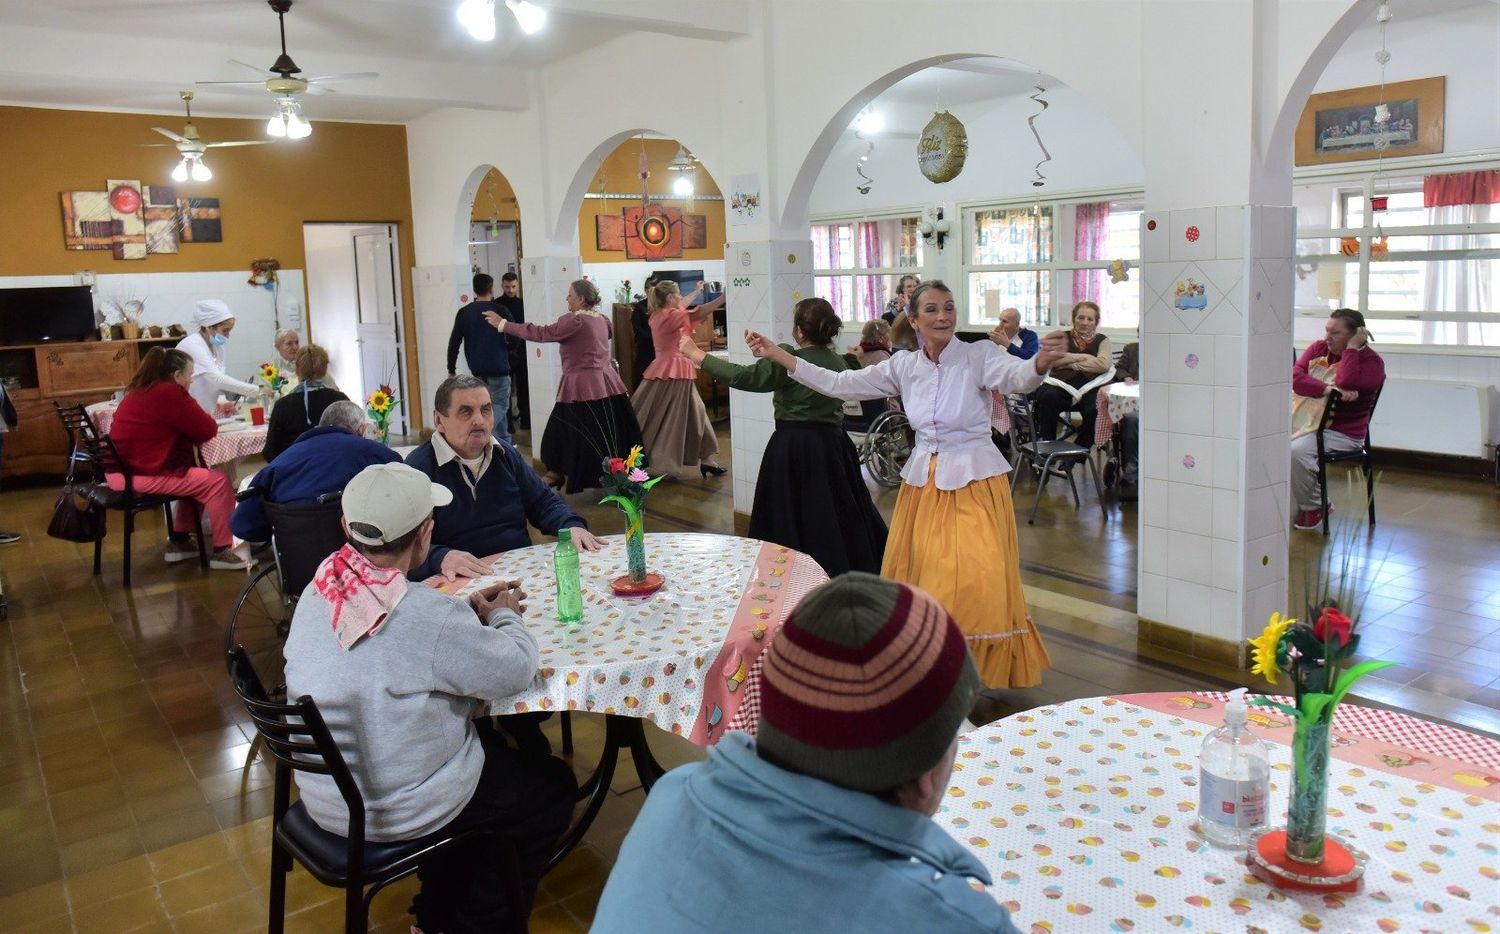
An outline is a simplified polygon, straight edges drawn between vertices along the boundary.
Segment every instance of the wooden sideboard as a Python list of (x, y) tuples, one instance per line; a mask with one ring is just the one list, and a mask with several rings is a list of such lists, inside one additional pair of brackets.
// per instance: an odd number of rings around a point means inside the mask
[(63, 475), (67, 470), (68, 442), (52, 404), (89, 404), (106, 399), (127, 385), (137, 369), (142, 355), (153, 346), (173, 346), (181, 338), (150, 338), (136, 340), (92, 341), (0, 346), (0, 377), (6, 378), (8, 388), (18, 379), (19, 387), (6, 389), (17, 409), (20, 423), (6, 434), (0, 475), (45, 474)]

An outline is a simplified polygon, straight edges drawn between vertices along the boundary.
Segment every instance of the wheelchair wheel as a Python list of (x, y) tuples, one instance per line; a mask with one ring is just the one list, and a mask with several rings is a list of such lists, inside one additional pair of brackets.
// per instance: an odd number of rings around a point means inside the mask
[(237, 598), (226, 628), (226, 652), (236, 644), (242, 645), (272, 702), (284, 702), (286, 694), (283, 650), (291, 624), (292, 605), (283, 592), (279, 571), (273, 561), (251, 577)]
[(865, 437), (860, 454), (860, 458), (876, 482), (886, 487), (897, 487), (901, 481), (901, 472), (910, 456), (913, 446), (909, 423), (903, 412), (889, 411), (879, 416), (871, 426)]

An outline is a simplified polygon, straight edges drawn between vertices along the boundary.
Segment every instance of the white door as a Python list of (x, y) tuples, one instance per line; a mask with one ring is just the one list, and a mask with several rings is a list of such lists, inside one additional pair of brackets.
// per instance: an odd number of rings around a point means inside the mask
[(397, 248), (394, 226), (384, 226), (356, 229), (353, 233), (357, 296), (357, 344), (359, 353), (361, 384), (359, 398), (363, 402), (380, 384), (392, 387), (401, 403), (391, 412), (390, 423), (392, 433), (407, 434), (403, 346), (400, 331), (400, 290), (398, 277)]

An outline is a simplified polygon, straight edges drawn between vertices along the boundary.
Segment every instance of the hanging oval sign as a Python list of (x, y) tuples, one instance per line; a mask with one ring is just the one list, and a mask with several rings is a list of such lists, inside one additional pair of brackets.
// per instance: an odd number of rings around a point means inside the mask
[(943, 183), (953, 179), (962, 171), (967, 156), (968, 144), (965, 128), (961, 122), (946, 111), (935, 113), (922, 132), (917, 143), (917, 159), (920, 170), (925, 177), (936, 183)]

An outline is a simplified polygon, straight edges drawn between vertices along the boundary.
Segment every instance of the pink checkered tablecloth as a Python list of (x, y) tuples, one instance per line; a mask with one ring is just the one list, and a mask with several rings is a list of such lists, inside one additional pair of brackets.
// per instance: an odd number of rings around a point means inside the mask
[[(267, 436), (267, 427), (250, 425), (241, 422), (221, 425), (217, 436), (198, 448), (204, 466), (212, 467), (230, 462), (238, 458), (259, 454), (264, 448)], [(118, 405), (110, 400), (86, 406), (86, 411), (101, 436), (109, 435)]]
[(1138, 413), (1140, 392), (1139, 384), (1114, 383), (1101, 387), (1097, 395), (1097, 417), (1095, 421), (1095, 431), (1094, 446), (1099, 447), (1107, 446), (1113, 438), (1115, 425), (1126, 416)]
[(992, 429), (997, 433), (1003, 435), (1009, 434), (1011, 427), (1011, 422), (1005, 395), (997, 391), (992, 391), (992, 402), (991, 421)]
[(579, 554), (584, 596), (584, 621), (572, 627), (556, 621), (553, 545), (539, 545), (493, 556), (494, 575), (465, 582), (453, 592), (461, 596), (500, 580), (520, 579), (527, 596), (525, 618), (540, 650), (539, 674), (530, 688), (511, 697), (492, 699), (492, 711), (510, 713), (552, 710), (576, 710), (640, 718), (702, 745), (712, 745), (729, 729), (757, 721), (760, 660), (785, 619), (810, 589), (828, 579), (816, 562), (800, 552), (752, 539), (695, 533), (660, 533), (646, 535), (647, 566), (664, 574), (667, 586), (648, 598), (614, 596), (609, 581), (625, 572), (626, 560), (623, 536), (607, 536), (600, 552)]
[[(1087, 698), (1028, 710), (961, 735), (951, 784), (935, 820), (984, 864), (993, 881), (987, 892), (1009, 909), (1018, 928), (1035, 932), (1137, 931), (1293, 932), (1495, 931), (1500, 920), (1500, 775), (1481, 764), (1500, 754), (1500, 742), (1396, 713), (1344, 704), (1335, 712), (1327, 828), (1368, 856), (1362, 891), (1348, 895), (1275, 890), (1247, 871), (1243, 853), (1212, 847), (1198, 829), (1198, 752), (1206, 735), (1223, 722), (1223, 694), (1182, 692)], [(1272, 819), (1280, 824), (1289, 792), (1291, 724), (1276, 710), (1253, 708), (1251, 729), (1270, 746)]]

